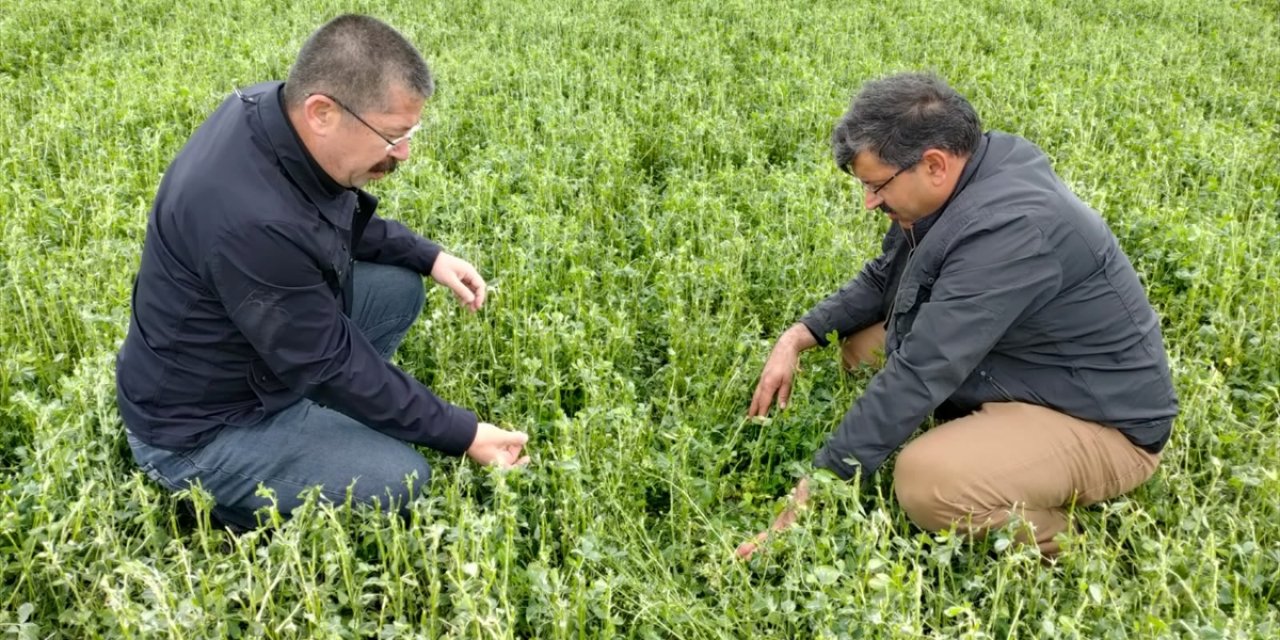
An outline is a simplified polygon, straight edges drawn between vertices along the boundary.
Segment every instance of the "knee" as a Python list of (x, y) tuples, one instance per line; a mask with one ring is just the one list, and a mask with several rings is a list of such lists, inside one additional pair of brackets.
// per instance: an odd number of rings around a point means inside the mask
[(415, 319), (421, 312), (425, 303), (426, 295), (423, 277), (414, 271), (399, 267), (387, 266), (386, 285), (393, 300), (403, 301), (406, 308), (406, 315)]
[(885, 329), (878, 323), (846, 338), (841, 342), (841, 354), (844, 367), (847, 371), (853, 371), (861, 367), (866, 366), (878, 369), (884, 365)]
[(359, 274), (359, 286), (369, 286), (378, 298), (387, 301), (387, 304), (404, 305), (400, 315), (416, 318), (420, 313), (425, 303), (426, 295), (423, 277), (416, 272), (402, 267), (362, 262), (358, 264)]
[(408, 454), (394, 461), (390, 461), (380, 470), (357, 479), (353, 498), (361, 503), (372, 504), (376, 501), (383, 511), (404, 513), (409, 503), (424, 491), (430, 480), (431, 468), (425, 459), (415, 451), (409, 451)]
[(957, 479), (949, 477), (945, 457), (946, 453), (913, 443), (905, 448), (898, 456), (894, 469), (894, 491), (900, 505), (910, 520), (922, 529), (933, 531), (945, 529), (966, 515), (947, 494), (955, 485)]
[(390, 503), (387, 509), (397, 509), (403, 512), (407, 510), (408, 506), (414, 499), (423, 494), (430, 480), (431, 470), (429, 465), (421, 455), (416, 454), (416, 459), (413, 463), (401, 468), (403, 472), (394, 484), (388, 486), (388, 494)]

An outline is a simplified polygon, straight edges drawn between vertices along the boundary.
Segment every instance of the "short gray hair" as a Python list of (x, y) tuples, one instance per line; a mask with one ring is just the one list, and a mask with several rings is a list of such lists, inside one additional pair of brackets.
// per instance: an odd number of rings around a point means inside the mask
[(316, 30), (304, 44), (291, 70), (284, 87), (284, 102), (289, 107), (300, 106), (311, 94), (324, 93), (336, 98), (343, 104), (358, 112), (385, 109), (392, 85), (398, 85), (424, 98), (430, 97), (434, 90), (434, 82), (426, 63), (413, 45), (392, 27), (372, 17), (346, 14), (333, 19)]
[(832, 134), (832, 146), (835, 163), (845, 172), (852, 173), (852, 163), (862, 151), (873, 151), (885, 164), (904, 169), (918, 163), (927, 149), (938, 148), (962, 156), (970, 155), (977, 147), (982, 135), (981, 123), (971, 104), (943, 80), (933, 74), (903, 73), (868, 82), (862, 88), (836, 126)]

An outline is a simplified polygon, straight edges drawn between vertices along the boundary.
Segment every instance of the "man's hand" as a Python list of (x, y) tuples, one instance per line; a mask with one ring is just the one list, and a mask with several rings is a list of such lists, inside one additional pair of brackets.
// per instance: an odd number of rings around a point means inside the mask
[(776, 395), (780, 409), (785, 409), (789, 400), (793, 379), (798, 367), (799, 353), (818, 344), (804, 324), (796, 324), (787, 330), (776, 342), (764, 367), (759, 381), (752, 398), (748, 414), (749, 417), (766, 417)]
[(743, 543), (737, 547), (735, 552), (738, 558), (745, 560), (749, 559), (760, 546), (767, 540), (771, 533), (783, 531), (793, 525), (796, 519), (798, 510), (804, 506), (809, 497), (809, 491), (808, 478), (800, 480), (793, 492), (789, 503), (777, 517), (769, 529), (758, 534), (751, 540)]
[(488, 423), (480, 422), (473, 442), (466, 452), (471, 459), (482, 465), (495, 464), (501, 468), (527, 465), (530, 461), (529, 455), (521, 456), (521, 452), (528, 439), (528, 435), (522, 432), (508, 431)]
[(462, 306), (472, 312), (476, 311), (483, 305), (486, 295), (486, 283), (475, 268), (468, 262), (442, 251), (436, 258), (430, 275), (435, 281), (451, 290)]

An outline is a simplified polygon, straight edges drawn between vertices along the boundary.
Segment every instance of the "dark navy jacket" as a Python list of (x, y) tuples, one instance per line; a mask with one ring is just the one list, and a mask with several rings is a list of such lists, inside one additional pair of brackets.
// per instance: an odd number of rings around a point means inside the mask
[[(282, 82), (263, 83), (227, 99), (193, 135), (165, 173), (149, 217), (141, 263), (133, 292), (131, 324), (117, 361), (117, 393), (121, 415), (128, 429), (146, 444), (175, 451), (206, 444), (221, 429), (253, 425), (302, 398), (314, 400), (396, 438), (457, 455), (471, 445), (478, 421), (473, 413), (442, 401), (416, 380), (382, 358), (345, 313), (353, 260), (397, 265), (428, 275), (441, 248), (396, 223), (373, 214), (378, 200), (363, 191), (343, 188), (326, 175), (306, 150), (286, 116), (281, 100)], [(352, 223), (371, 215), (352, 252)]]
[(886, 362), (815, 458), (815, 464), (849, 479), (858, 464), (867, 477), (936, 409), (957, 416), (988, 402), (1017, 401), (1044, 406), (1119, 430), (1134, 444), (1157, 453), (1167, 442), (1178, 406), (1157, 317), (1134, 270), (1103, 219), (1080, 200), (1054, 174), (1045, 155), (1029, 141), (1008, 134), (989, 133), (971, 157), (950, 200), (938, 212), (916, 224), (910, 237), (894, 224), (884, 239), (882, 255), (866, 264), (860, 275), (801, 319), (822, 345), (831, 331), (843, 336), (887, 319)]

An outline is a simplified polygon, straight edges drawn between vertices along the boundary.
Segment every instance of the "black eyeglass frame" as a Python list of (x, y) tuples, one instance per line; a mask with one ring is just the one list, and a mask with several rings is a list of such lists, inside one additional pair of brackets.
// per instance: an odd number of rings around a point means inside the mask
[(868, 188), (872, 195), (878, 196), (882, 190), (888, 186), (894, 179), (906, 171), (913, 168), (919, 164), (920, 160), (919, 160), (899, 169), (887, 179), (874, 188), (870, 187), (870, 185), (864, 185), (864, 188)]
[(324, 97), (332, 101), (371, 131), (386, 143), (385, 153), (389, 153), (397, 146), (402, 143), (409, 141), (413, 136), (421, 127), (422, 123), (420, 122), (412, 126), (407, 133), (394, 139), (388, 138), (376, 128), (370, 124), (357, 113), (335, 97), (329, 94), (317, 92), (309, 95), (316, 95)]

